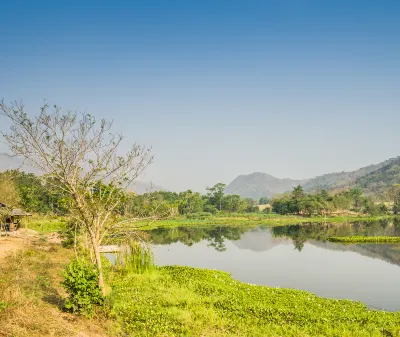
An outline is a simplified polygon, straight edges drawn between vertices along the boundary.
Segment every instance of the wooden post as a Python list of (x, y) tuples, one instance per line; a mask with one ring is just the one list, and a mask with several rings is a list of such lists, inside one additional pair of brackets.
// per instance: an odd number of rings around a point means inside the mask
[(14, 231), (15, 227), (14, 229), (14, 218), (12, 215), (10, 218), (10, 231)]

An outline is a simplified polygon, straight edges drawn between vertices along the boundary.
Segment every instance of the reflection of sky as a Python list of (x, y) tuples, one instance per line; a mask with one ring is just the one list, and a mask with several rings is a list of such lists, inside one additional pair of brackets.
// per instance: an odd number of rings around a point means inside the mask
[(228, 271), (235, 278), (242, 281), (251, 283), (300, 289), (315, 293), (320, 296), (327, 297), (359, 300), (374, 308), (384, 308), (388, 310), (400, 310), (400, 305), (398, 298), (400, 279), (400, 267), (381, 260), (361, 255), (355, 252), (338, 250), (332, 250), (306, 243), (301, 252), (297, 251), (288, 240), (273, 238), (268, 231), (251, 231), (246, 233), (237, 241), (225, 241), (226, 251), (221, 253), (208, 246), (209, 242), (203, 241), (190, 247), (180, 243), (155, 246), (156, 262), (161, 265), (169, 265), (174, 264)]

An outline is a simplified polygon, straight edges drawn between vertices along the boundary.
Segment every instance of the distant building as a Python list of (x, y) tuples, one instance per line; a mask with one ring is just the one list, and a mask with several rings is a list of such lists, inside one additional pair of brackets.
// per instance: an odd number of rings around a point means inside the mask
[(0, 229), (2, 230), (9, 231), (13, 231), (17, 230), (20, 226), (22, 217), (31, 216), (31, 214), (27, 213), (20, 209), (16, 208), (11, 208), (5, 204), (1, 202), (0, 203)]

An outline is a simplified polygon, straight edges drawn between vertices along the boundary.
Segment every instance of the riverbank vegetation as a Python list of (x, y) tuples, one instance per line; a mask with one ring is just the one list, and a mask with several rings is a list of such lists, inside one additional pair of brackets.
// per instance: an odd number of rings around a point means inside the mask
[(349, 236), (345, 237), (331, 237), (327, 238), (328, 241), (333, 242), (352, 244), (355, 243), (400, 243), (400, 237), (380, 236)]
[(91, 319), (78, 315), (74, 315), (61, 311), (67, 294), (60, 285), (63, 268), (73, 256), (73, 251), (44, 243), (26, 248), (0, 264), (1, 279), (0, 286), (0, 334), (7, 336), (128, 336), (318, 336), (397, 336), (400, 332), (400, 313), (370, 310), (360, 303), (344, 300), (323, 299), (308, 292), (251, 285), (234, 280), (225, 272), (184, 267), (166, 267), (129, 270), (106, 263), (105, 273), (109, 291), (103, 305), (97, 307)]

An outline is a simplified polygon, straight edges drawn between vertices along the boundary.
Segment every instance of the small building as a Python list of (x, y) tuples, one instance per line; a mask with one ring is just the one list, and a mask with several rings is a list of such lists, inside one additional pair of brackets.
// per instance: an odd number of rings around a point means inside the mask
[(0, 229), (2, 230), (9, 231), (13, 231), (17, 230), (20, 226), (22, 217), (31, 216), (31, 214), (27, 213), (20, 209), (16, 208), (13, 209), (1, 202), (0, 203)]

